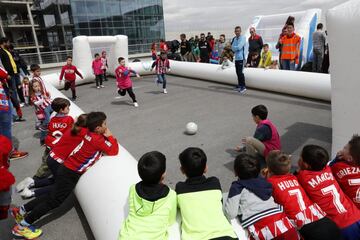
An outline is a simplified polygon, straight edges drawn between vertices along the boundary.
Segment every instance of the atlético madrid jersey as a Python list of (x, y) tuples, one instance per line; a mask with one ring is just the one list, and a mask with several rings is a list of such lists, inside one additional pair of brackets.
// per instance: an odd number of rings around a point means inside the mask
[(331, 165), (331, 169), (335, 178), (346, 195), (354, 202), (356, 206), (360, 209), (360, 167), (352, 165), (352, 164), (345, 161), (340, 160)]
[(56, 142), (60, 139), (64, 132), (72, 127), (74, 123), (74, 119), (70, 116), (66, 115), (58, 114), (52, 118), (51, 119), (48, 125), (48, 134), (45, 139), (45, 143), (48, 147), (52, 148)]
[(294, 175), (290, 174), (284, 175), (274, 175), (266, 179), (273, 185), (273, 196), (276, 203), (283, 205), (284, 211), (291, 221), (299, 228), (303, 227), (303, 225), (311, 223), (316, 221), (322, 218), (326, 215), (317, 204), (314, 204), (307, 195), (304, 190), (300, 185), (297, 179)]
[(300, 171), (297, 177), (300, 184), (304, 189), (307, 194), (314, 203), (318, 204), (323, 211), (326, 212), (327, 216), (331, 219), (341, 228), (345, 228), (356, 222), (360, 220), (360, 211), (350, 199), (350, 198), (346, 196), (335, 179), (333, 175), (329, 166), (328, 166), (321, 171), (312, 171), (304, 170)]

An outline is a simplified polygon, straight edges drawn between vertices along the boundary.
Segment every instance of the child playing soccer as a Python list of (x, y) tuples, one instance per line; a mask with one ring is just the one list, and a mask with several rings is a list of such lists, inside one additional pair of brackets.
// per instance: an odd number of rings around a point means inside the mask
[(81, 114), (78, 118), (76, 122), (71, 129), (67, 128), (67, 130), (62, 134), (61, 138), (58, 138), (54, 143), (48, 155), (47, 156), (46, 163), (53, 177), (40, 179), (28, 177), (19, 183), (16, 187), (17, 192), (21, 192), (21, 196), (27, 198), (34, 197), (38, 197), (44, 194), (49, 193), (52, 188), (57, 175), (57, 170), (58, 168), (76, 147), (80, 144), (87, 132), (86, 125), (86, 114)]
[(350, 141), (346, 144), (342, 150), (338, 152), (336, 157), (330, 164), (332, 172), (335, 178), (346, 195), (354, 202), (356, 206), (360, 209), (360, 187), (359, 189), (360, 179), (360, 135), (354, 135)]
[(62, 67), (61, 73), (59, 79), (59, 81), (60, 85), (63, 78), (64, 76), (65, 80), (64, 89), (66, 91), (70, 88), (72, 92), (72, 100), (75, 101), (77, 97), (76, 94), (76, 87), (75, 83), (76, 77), (76, 73), (82, 80), (83, 78), (83, 77), (81, 73), (78, 70), (76, 66), (72, 65), (72, 57), (70, 56), (68, 56), (66, 60), (67, 64), (66, 65)]
[(168, 59), (167, 60), (167, 56), (166, 52), (162, 51), (160, 54), (160, 58), (156, 59), (153, 63), (151, 68), (153, 71), (154, 67), (157, 75), (157, 84), (163, 84), (163, 93), (167, 95), (167, 91), (166, 86), (167, 86), (166, 73), (170, 71), (170, 63)]
[[(281, 148), (280, 136), (279, 135), (276, 127), (268, 118), (268, 111), (265, 105), (258, 105), (253, 107), (251, 111), (253, 120), (257, 125), (257, 127), (253, 137), (245, 137), (242, 141), (245, 146), (246, 153), (250, 155), (255, 156), (259, 155), (266, 158), (268, 154), (271, 150), (280, 150)], [(241, 146), (237, 146), (235, 149), (237, 152), (242, 150)]]
[(138, 162), (138, 172), (142, 181), (130, 187), (129, 196), (129, 214), (126, 220), (123, 222), (119, 237), (119, 240), (141, 240), (145, 239), (168, 240), (168, 228), (175, 222), (176, 218), (177, 205), (176, 204), (176, 193), (163, 183), (165, 177), (166, 165), (166, 158), (162, 153), (155, 151), (144, 154)]
[(325, 216), (325, 214), (318, 205), (313, 203), (309, 198), (294, 175), (290, 174), (291, 162), (290, 156), (276, 150), (270, 152), (267, 158), (268, 172), (267, 180), (272, 184), (273, 191), (272, 195), (276, 203), (280, 204), (284, 207), (284, 211), (288, 217), (298, 229), (304, 240), (321, 240), (325, 239), (330, 240), (338, 240), (342, 239), (340, 230), (334, 222)]
[(43, 114), (44, 120), (43, 119), (41, 126), (38, 128), (41, 130), (40, 141), (40, 145), (44, 145), (47, 132), (48, 124), (50, 120), (50, 116), (53, 110), (52, 111), (51, 104), (51, 100), (49, 96), (48, 96), (42, 86), (40, 81), (37, 79), (33, 79), (30, 85), (30, 104), (31, 104), (35, 106), (35, 112), (37, 116), (39, 116)]
[(139, 106), (137, 102), (136, 97), (133, 91), (131, 77), (130, 78), (130, 73), (134, 73), (140, 79), (140, 75), (130, 68), (125, 66), (125, 60), (122, 56), (118, 58), (119, 65), (116, 69), (115, 72), (117, 83), (118, 90), (118, 94), (122, 96), (125, 96), (126, 92), (128, 93), (132, 100), (135, 107)]
[(176, 183), (176, 189), (178, 205), (182, 217), (181, 234), (182, 240), (225, 239), (223, 240), (237, 239), (232, 227), (224, 215), (222, 208), (222, 195), (220, 182), (218, 178), (214, 177), (207, 178), (203, 175), (207, 172), (207, 158), (204, 152), (198, 148), (186, 148), (179, 156), (181, 167), (181, 172), (187, 177), (186, 181)]
[(360, 239), (360, 211), (348, 197), (344, 193), (339, 186), (334, 177), (329, 166), (327, 166), (329, 159), (327, 151), (322, 147), (314, 145), (307, 145), (302, 149), (301, 156), (298, 163), (301, 170), (297, 175), (298, 181), (312, 201), (318, 205), (326, 213), (328, 217), (336, 223), (340, 229), (344, 240), (356, 240)]
[(234, 164), (234, 171), (239, 180), (232, 182), (229, 192), (228, 198), (225, 204), (225, 213), (228, 219), (230, 220), (238, 217), (242, 226), (248, 233), (251, 239), (263, 240), (278, 239), (295, 240), (299, 239), (297, 232), (293, 225), (287, 217), (283, 210), (282, 206), (275, 203), (272, 194), (272, 188), (271, 184), (261, 177), (259, 177), (260, 169), (260, 164), (259, 160), (247, 154), (243, 153), (236, 157)]
[(102, 65), (101, 68), (103, 71), (103, 79), (104, 81), (108, 81), (107, 78), (106, 72), (108, 68), (107, 58), (107, 54), (106, 51), (102, 51), (101, 58)]
[(50, 194), (39, 197), (18, 208), (11, 210), (17, 222), (12, 231), (14, 235), (30, 239), (38, 238), (43, 231), (32, 226), (32, 224), (53, 209), (59, 207), (70, 194), (73, 190), (82, 174), (83, 174), (100, 159), (103, 153), (112, 156), (117, 155), (119, 148), (118, 143), (106, 125), (106, 115), (102, 112), (90, 112), (87, 117), (87, 127), (89, 131), (84, 137), (82, 141), (75, 149), (65, 161), (63, 165), (59, 166), (57, 173), (56, 182)]
[(30, 82), (28, 77), (24, 77), (22, 81), (22, 87), (23, 95), (25, 100), (25, 104), (26, 106), (29, 105), (29, 90)]
[(97, 89), (104, 88), (103, 82), (103, 78), (104, 72), (102, 68), (102, 61), (99, 54), (97, 52), (95, 55), (95, 59), (93, 60), (92, 65), (93, 72), (95, 76), (96, 86)]

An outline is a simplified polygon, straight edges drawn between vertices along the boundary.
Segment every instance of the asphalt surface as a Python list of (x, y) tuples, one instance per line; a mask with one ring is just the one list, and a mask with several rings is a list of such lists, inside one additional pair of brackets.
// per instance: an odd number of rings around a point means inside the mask
[[(304, 144), (319, 144), (330, 151), (331, 145), (331, 107), (330, 103), (290, 96), (248, 89), (245, 96), (233, 91), (232, 86), (209, 82), (172, 76), (168, 76), (168, 94), (163, 94), (161, 88), (154, 83), (154, 76), (147, 76), (140, 79), (134, 79), (134, 90), (140, 106), (136, 109), (128, 96), (120, 97), (117, 93), (114, 78), (105, 83), (105, 88), (97, 90), (94, 83), (77, 87), (78, 97), (76, 104), (86, 112), (95, 111), (104, 111), (108, 117), (107, 123), (113, 133), (124, 147), (137, 159), (147, 151), (157, 150), (165, 154), (167, 158), (167, 170), (166, 181), (172, 188), (179, 180), (184, 180), (184, 176), (180, 173), (178, 156), (181, 151), (190, 146), (200, 147), (206, 152), (208, 159), (208, 176), (216, 176), (220, 179), (224, 193), (228, 191), (230, 184), (235, 178), (232, 170), (233, 160), (237, 153), (232, 150), (241, 141), (242, 137), (252, 135), (256, 127), (252, 119), (250, 109), (257, 104), (263, 104), (267, 106), (270, 112), (269, 117), (277, 126), (280, 134), (284, 151), (293, 155), (293, 165), (296, 166), (299, 153)], [(56, 210), (36, 225), (45, 231), (41, 239), (61, 240), (66, 239), (93, 239), (92, 235), (81, 209), (74, 196), (71, 196), (60, 210)], [(11, 162), (11, 169), (18, 182), (28, 176), (32, 176), (40, 164), (43, 150), (39, 145), (38, 132), (34, 129), (35, 117), (33, 109), (25, 106), (24, 114), (28, 121), (14, 124), (13, 129), (15, 141), (19, 143), (19, 149), (30, 153), (29, 157)], [(14, 223), (12, 219), (0, 221), (0, 240), (12, 239), (10, 232)], [(197, 135), (189, 136), (184, 134), (186, 123), (192, 121), (197, 123), (199, 129)], [(18, 205), (26, 202), (17, 195), (13, 194), (13, 204)], [(71, 96), (70, 90), (66, 95)]]

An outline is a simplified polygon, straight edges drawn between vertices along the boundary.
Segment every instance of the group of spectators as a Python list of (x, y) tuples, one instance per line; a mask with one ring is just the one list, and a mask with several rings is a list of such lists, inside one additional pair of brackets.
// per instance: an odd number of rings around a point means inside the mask
[[(279, 59), (274, 59), (268, 43), (264, 43), (263, 38), (257, 33), (255, 28), (251, 27), (249, 30), (250, 35), (247, 41), (248, 47), (248, 54), (245, 58), (245, 45), (242, 53), (245, 60), (244, 67), (279, 69), (288, 70), (296, 70), (296, 66), (301, 67), (300, 57), (301, 37), (295, 33), (294, 18), (290, 16), (287, 20), (277, 41), (276, 47), (279, 51)], [(228, 63), (234, 61), (235, 50), (233, 49), (233, 45), (235, 37), (227, 41), (225, 34), (221, 34), (218, 40), (214, 38), (210, 31), (206, 35), (201, 32), (200, 37), (197, 35), (188, 39), (184, 33), (180, 35), (180, 42), (176, 40), (166, 42), (162, 39), (159, 45), (160, 51), (169, 53), (169, 58), (172, 59), (182, 61), (207, 63), (229, 65)], [(306, 66), (301, 70), (316, 72), (322, 72), (326, 73), (329, 66), (325, 32), (323, 30), (323, 24), (319, 23), (317, 27), (317, 31), (313, 33), (312, 39), (313, 43), (313, 53)], [(153, 59), (157, 59), (157, 48), (156, 43), (153, 43), (151, 49)], [(175, 53), (179, 50), (179, 54)]]

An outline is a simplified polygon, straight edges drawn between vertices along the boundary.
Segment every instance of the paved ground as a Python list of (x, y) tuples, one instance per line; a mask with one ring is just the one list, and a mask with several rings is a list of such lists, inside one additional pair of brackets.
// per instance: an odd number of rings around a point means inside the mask
[[(94, 84), (84, 85), (78, 88), (78, 99), (77, 104), (86, 112), (97, 110), (106, 112), (108, 116), (108, 124), (120, 142), (135, 158), (139, 158), (143, 153), (153, 150), (159, 150), (167, 156), (167, 181), (172, 187), (178, 181), (184, 179), (179, 170), (178, 154), (188, 146), (195, 146), (203, 148), (208, 155), (209, 175), (214, 175), (220, 178), (223, 190), (227, 191), (234, 178), (232, 171), (232, 162), (236, 153), (231, 149), (239, 143), (243, 136), (252, 135), (255, 128), (250, 111), (252, 107), (258, 104), (265, 104), (270, 110), (270, 118), (278, 126), (282, 141), (284, 151), (293, 154), (293, 164), (296, 165), (299, 152), (303, 145), (311, 143), (319, 144), (330, 150), (331, 142), (331, 105), (327, 103), (272, 93), (250, 90), (244, 96), (232, 91), (232, 86), (171, 76), (167, 78), (169, 82), (167, 95), (160, 93), (161, 89), (155, 85), (153, 75), (134, 81), (135, 91), (140, 107), (134, 109), (128, 96), (122, 97), (117, 96), (114, 80), (105, 83), (106, 88), (98, 90), (94, 88)], [(62, 211), (57, 211), (39, 224), (45, 233), (41, 239), (61, 240), (69, 238), (74, 239), (93, 239), (80, 207), (76, 203), (74, 208), (74, 197), (71, 197)], [(34, 173), (41, 160), (42, 150), (38, 144), (37, 134), (34, 128), (34, 115), (32, 109), (24, 108), (28, 121), (24, 123), (18, 123), (14, 125), (14, 136), (20, 140), (20, 149), (31, 152), (29, 158), (12, 162), (12, 169), (18, 181)], [(8, 232), (13, 223), (9, 220), (0, 222), (0, 240), (12, 239)], [(199, 127), (198, 135), (188, 136), (183, 133), (185, 126), (188, 121), (195, 121)], [(14, 204), (19, 204), (23, 202), (15, 193), (14, 198)]]

